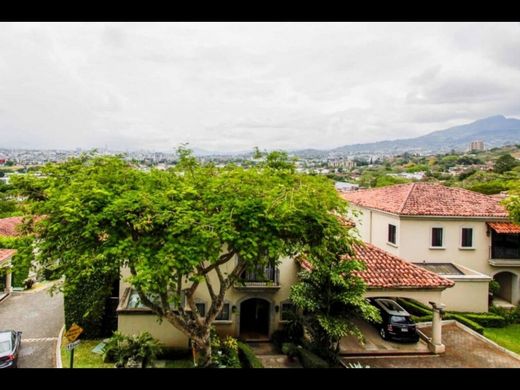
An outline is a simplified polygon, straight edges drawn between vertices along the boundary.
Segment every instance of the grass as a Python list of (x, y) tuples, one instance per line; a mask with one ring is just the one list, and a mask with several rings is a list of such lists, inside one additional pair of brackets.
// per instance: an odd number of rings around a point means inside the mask
[(194, 365), (192, 360), (188, 359), (183, 359), (181, 360), (175, 360), (167, 361), (165, 367), (166, 368), (194, 368)]
[[(102, 341), (101, 339), (95, 340), (81, 340), (80, 344), (75, 348), (73, 368), (114, 368), (114, 363), (104, 363), (102, 355), (91, 352), (92, 349)], [(70, 352), (66, 349), (67, 339), (63, 338), (61, 351), (63, 368), (70, 368)]]
[(485, 336), (503, 347), (508, 349), (516, 353), (520, 354), (520, 324), (513, 324), (503, 328), (486, 328), (484, 332)]
[[(114, 363), (104, 363), (102, 355), (91, 352), (91, 350), (101, 342), (101, 339), (97, 339), (93, 340), (82, 340), (79, 345), (75, 348), (74, 357), (74, 368), (114, 368)], [(190, 359), (180, 359), (176, 360), (164, 360), (164, 368), (194, 368), (193, 361)], [(70, 368), (70, 353), (67, 349), (66, 346), (68, 342), (66, 338), (63, 338), (61, 351), (63, 368)]]

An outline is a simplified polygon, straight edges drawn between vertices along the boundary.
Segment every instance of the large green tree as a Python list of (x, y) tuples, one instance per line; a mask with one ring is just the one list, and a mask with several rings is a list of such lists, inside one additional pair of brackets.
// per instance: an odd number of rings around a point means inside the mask
[(342, 337), (353, 335), (360, 339), (364, 338), (353, 320), (357, 318), (377, 322), (381, 320), (377, 309), (365, 300), (366, 283), (354, 273), (365, 268), (364, 264), (355, 258), (352, 246), (342, 253), (345, 248), (336, 241), (332, 241), (306, 259), (308, 268), (300, 272), (300, 281), (291, 287), (291, 300), (302, 312), (303, 324), (310, 334), (311, 343), (316, 353), (330, 361), (335, 361), (339, 353), (340, 341)]
[(516, 166), (518, 165), (518, 161), (510, 154), (505, 154), (501, 156), (500, 156), (495, 163), (494, 170), (498, 173), (504, 173), (511, 170)]
[[(84, 157), (71, 159), (64, 163), (47, 165), (39, 178), (28, 176), (17, 184), (21, 193), (30, 198), (33, 215), (46, 215), (36, 226), (39, 242), (38, 258), (42, 263), (57, 262), (71, 285), (99, 269), (106, 273), (128, 266), (131, 275), (128, 279), (144, 304), (191, 339), (199, 367), (211, 365), (210, 327), (223, 306), (226, 292), (238, 279), (243, 270), (279, 261), (282, 256), (305, 254), (316, 259), (333, 241), (335, 250), (346, 253), (352, 240), (348, 229), (339, 222), (335, 215), (347, 213), (347, 204), (336, 192), (332, 182), (325, 178), (297, 173), (285, 154), (268, 155), (264, 163), (250, 168), (245, 168), (229, 164), (222, 168), (199, 164), (187, 150), (181, 149), (179, 164), (166, 171), (152, 169), (148, 171), (141, 170), (119, 157)], [(200, 288), (207, 289), (212, 301), (204, 317), (198, 312), (194, 298)], [(181, 304), (184, 296), (186, 305)]]

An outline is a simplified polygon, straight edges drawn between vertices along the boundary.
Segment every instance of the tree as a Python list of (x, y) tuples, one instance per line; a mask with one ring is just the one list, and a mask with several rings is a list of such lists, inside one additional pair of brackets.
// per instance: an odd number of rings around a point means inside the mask
[[(127, 267), (131, 275), (127, 280), (137, 292), (142, 302), (163, 320), (167, 321), (191, 339), (198, 366), (211, 366), (210, 327), (223, 307), (226, 292), (239, 278), (243, 271), (278, 262), (281, 257), (303, 253), (311, 256), (322, 251), (325, 246), (338, 241), (345, 244), (337, 247), (343, 252), (348, 249), (347, 230), (334, 215), (347, 213), (347, 205), (327, 178), (296, 173), (292, 165), (287, 168), (280, 154), (248, 169), (229, 164), (220, 169), (212, 165), (201, 165), (187, 153), (179, 153), (179, 164), (166, 171), (151, 169), (148, 173), (138, 170), (120, 157), (97, 157), (83, 156), (43, 167), (41, 178), (25, 179), (20, 187), (21, 194), (30, 197), (32, 215), (46, 215), (35, 227), (39, 240), (38, 261), (43, 264), (58, 263), (69, 284), (79, 283), (85, 277), (98, 270), (108, 273)], [(203, 317), (197, 309), (194, 298), (198, 288), (206, 288), (212, 302)]]
[(495, 164), (494, 170), (498, 173), (504, 173), (511, 170), (516, 166), (518, 165), (518, 161), (510, 154), (504, 154), (498, 158)]
[(336, 242), (331, 245), (327, 245), (313, 257), (308, 259), (312, 267), (310, 271), (305, 270), (300, 273), (300, 282), (291, 287), (291, 300), (297, 307), (303, 311), (303, 323), (310, 334), (312, 344), (317, 354), (330, 361), (335, 361), (339, 353), (339, 343), (341, 338), (348, 335), (354, 335), (362, 340), (362, 334), (353, 321), (356, 317), (371, 321), (381, 321), (380, 316), (376, 308), (367, 303), (363, 295), (366, 289), (366, 283), (352, 272), (364, 269), (364, 264), (354, 259), (352, 249), (348, 250), (349, 259), (345, 259), (340, 252), (346, 248)]

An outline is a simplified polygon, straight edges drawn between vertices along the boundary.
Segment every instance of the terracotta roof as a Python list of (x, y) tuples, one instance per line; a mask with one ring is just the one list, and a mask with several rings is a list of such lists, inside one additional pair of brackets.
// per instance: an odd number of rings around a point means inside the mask
[(400, 215), (458, 216), (479, 217), (507, 217), (508, 213), (504, 206), (500, 205), (498, 200), (490, 196), (459, 188), (445, 186), (440, 184), (422, 183), (407, 183), (378, 188), (361, 190), (348, 193), (340, 193), (343, 198), (354, 204)]
[(364, 262), (366, 266), (366, 270), (357, 272), (358, 275), (364, 279), (369, 288), (419, 288), (423, 289), (434, 288), (444, 288), (453, 286), (454, 282), (404, 260), (370, 244), (366, 243), (363, 245), (355, 245), (354, 250), (354, 258)]
[[(354, 272), (367, 283), (368, 288), (400, 288), (431, 289), (452, 287), (454, 282), (442, 277), (435, 273), (415, 265), (370, 244), (366, 243), (364, 245), (356, 244), (354, 247), (354, 254), (353, 258), (363, 262), (366, 266), (366, 270)], [(312, 264), (307, 260), (301, 257), (297, 259), (301, 267), (309, 271), (312, 269)]]
[(510, 222), (488, 222), (487, 225), (497, 233), (499, 233), (520, 234), (520, 225), (515, 224)]
[(17, 251), (13, 249), (0, 249), (0, 264), (7, 260), (14, 255)]
[(16, 236), (20, 234), (17, 229), (17, 226), (21, 224), (23, 219), (23, 217), (10, 217), (8, 218), (4, 218), (0, 219), (0, 236)]

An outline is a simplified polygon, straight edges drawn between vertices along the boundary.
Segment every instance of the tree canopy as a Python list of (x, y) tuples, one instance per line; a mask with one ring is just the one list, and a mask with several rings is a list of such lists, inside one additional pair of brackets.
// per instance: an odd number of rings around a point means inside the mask
[[(179, 153), (179, 164), (168, 170), (142, 170), (120, 157), (98, 157), (84, 156), (44, 167), (39, 178), (28, 174), (16, 184), (21, 194), (29, 197), (32, 215), (45, 215), (35, 228), (39, 238), (38, 260), (43, 263), (57, 263), (71, 285), (99, 269), (109, 273), (127, 266), (131, 274), (128, 281), (138, 293), (142, 302), (160, 317), (168, 321), (192, 339), (200, 365), (207, 366), (210, 362), (209, 328), (223, 306), (225, 293), (246, 269), (279, 261), (281, 257), (304, 253), (312, 259), (319, 259), (327, 251), (347, 253), (353, 240), (348, 229), (339, 222), (335, 214), (346, 214), (347, 204), (339, 196), (328, 178), (297, 173), (283, 154), (268, 156), (263, 163), (253, 167), (245, 168), (229, 164), (220, 169), (211, 164), (202, 165), (187, 151)], [(204, 316), (199, 313), (193, 296), (203, 285), (211, 296), (211, 304)], [(234, 264), (231, 272), (223, 273), (223, 264)], [(216, 274), (218, 283), (210, 281), (210, 273)], [(185, 297), (187, 307), (181, 305)]]

